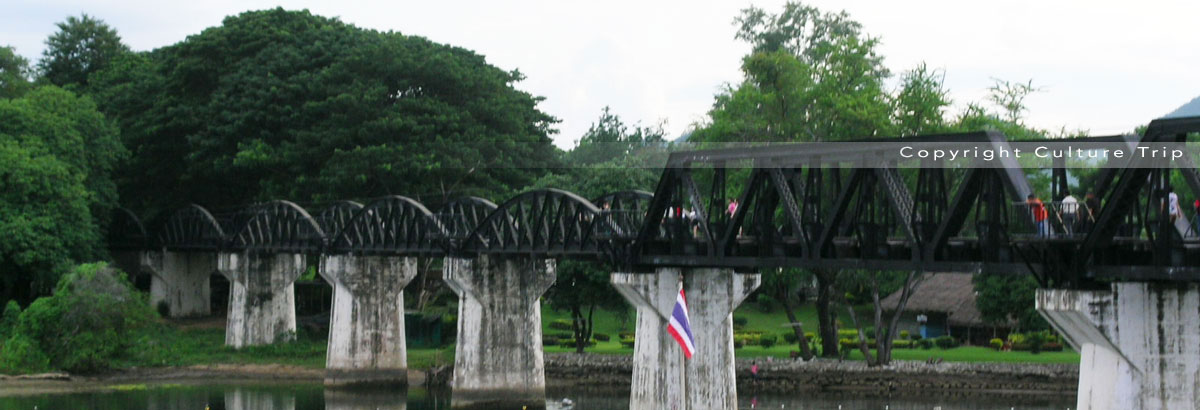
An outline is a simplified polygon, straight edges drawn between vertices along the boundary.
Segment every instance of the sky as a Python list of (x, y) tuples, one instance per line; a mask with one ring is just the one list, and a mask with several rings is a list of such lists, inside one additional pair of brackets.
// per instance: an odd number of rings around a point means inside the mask
[[(211, 0), (185, 2), (153, 0), (6, 0), (0, 18), (0, 45), (16, 46), (17, 52), (35, 62), (44, 50), (44, 41), (67, 16), (85, 13), (111, 24), (133, 50), (150, 50), (178, 42), (241, 11), (278, 7), (306, 10), (366, 28), (395, 31), (473, 50), (504, 70), (518, 69), (528, 77), (516, 87), (546, 98), (539, 108), (561, 120), (555, 142), (559, 147), (571, 147), (608, 106), (627, 123), (663, 124), (670, 139), (682, 134), (693, 124), (703, 121), (717, 91), (741, 81), (740, 62), (750, 46), (735, 39), (734, 17), (751, 5), (770, 11), (782, 10), (783, 0), (594, 1), (532, 0), (496, 1), (307, 1)], [(954, 103), (949, 113), (957, 113), (969, 102), (982, 102), (996, 79), (1019, 82), (1031, 81), (1042, 90), (1027, 99), (1026, 124), (1049, 130), (1084, 130), (1095, 136), (1125, 133), (1171, 111), (1200, 94), (1200, 23), (1200, 1), (1072, 1), (1042, 0), (989, 1), (934, 0), (930, 1), (810, 0), (805, 3), (830, 12), (844, 10), (863, 25), (865, 32), (883, 41), (878, 50), (895, 77), (922, 62), (944, 73), (944, 83)]]

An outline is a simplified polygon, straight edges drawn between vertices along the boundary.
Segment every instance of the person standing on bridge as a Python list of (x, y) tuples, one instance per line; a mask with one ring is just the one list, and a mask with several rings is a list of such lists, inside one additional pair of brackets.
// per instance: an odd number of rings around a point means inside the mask
[(1069, 235), (1074, 234), (1075, 226), (1077, 220), (1078, 200), (1068, 192), (1066, 192), (1066, 196), (1061, 200), (1061, 212), (1064, 229), (1064, 234)]
[(1178, 195), (1173, 190), (1173, 186), (1167, 185), (1168, 197), (1168, 212), (1170, 216), (1170, 220), (1173, 224), (1177, 220), (1183, 217), (1182, 211), (1179, 202)]
[(1037, 235), (1043, 237), (1049, 236), (1049, 232), (1047, 222), (1048, 214), (1042, 201), (1033, 194), (1032, 193), (1027, 196), (1027, 205), (1031, 213), (1031, 216), (1035, 224)]

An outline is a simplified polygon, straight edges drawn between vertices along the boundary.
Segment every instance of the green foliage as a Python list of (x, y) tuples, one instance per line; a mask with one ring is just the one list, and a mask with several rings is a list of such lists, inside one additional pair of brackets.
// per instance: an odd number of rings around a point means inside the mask
[(948, 90), (944, 88), (943, 83), (945, 73), (929, 69), (922, 63), (912, 70), (903, 74), (900, 87), (892, 101), (895, 108), (893, 119), (898, 134), (904, 136), (937, 133), (946, 131), (949, 127), (945, 119), (945, 109), (952, 103), (948, 97)]
[(11, 334), (18, 322), (21, 311), (19, 304), (15, 300), (10, 300), (5, 306), (5, 308), (2, 314), (0, 314), (0, 343), (7, 339)]
[(16, 53), (14, 48), (10, 46), (0, 46), (0, 98), (15, 98), (24, 94), (31, 86), (29, 79), (32, 73), (30, 68), (29, 61)]
[(901, 339), (899, 340), (893, 340), (892, 344), (893, 348), (909, 348), (913, 347), (914, 343), (913, 341), (905, 339)]
[(759, 345), (765, 348), (769, 348), (775, 345), (778, 341), (778, 336), (771, 334), (764, 334), (759, 337), (758, 342)]
[(761, 293), (755, 298), (755, 300), (757, 307), (761, 312), (768, 313), (773, 311), (775, 307), (775, 300), (770, 295)]
[(629, 348), (633, 348), (635, 344), (635, 339), (632, 335), (628, 337), (622, 337), (620, 340), (620, 344), (624, 347)]
[[(139, 124), (122, 136), (137, 152), (128, 168), (139, 172), (123, 184), (123, 193), (152, 210), (170, 209), (192, 200), (220, 206), (278, 197), (320, 200), (403, 194), (425, 201), (463, 195), (504, 196), (528, 184), (558, 162), (549, 135), (556, 120), (536, 108), (540, 99), (514, 88), (524, 77), (520, 72), (499, 70), (471, 51), (397, 33), (368, 30), (306, 12), (275, 9), (241, 13), (183, 41), (151, 52), (144, 62), (134, 58), (102, 75), (113, 90), (94, 90), (107, 100), (126, 105), (118, 110), (121, 124)], [(154, 101), (148, 110), (138, 104)]]
[[(21, 315), (14, 337), (28, 338), (49, 358), (51, 367), (77, 372), (90, 372), (110, 367), (114, 359), (126, 354), (136, 339), (130, 336), (156, 325), (157, 316), (142, 295), (133, 289), (122, 273), (102, 263), (81, 265), (60, 280), (53, 296), (40, 298), (30, 305)], [(25, 350), (31, 357), (24, 362), (36, 363), (34, 350)]]
[(115, 58), (130, 51), (123, 43), (116, 31), (101, 20), (83, 14), (79, 17), (70, 16), (65, 22), (56, 23), (60, 30), (46, 40), (46, 48), (38, 65), (44, 80), (59, 87), (75, 86), (86, 87), (90, 75), (103, 69)]
[(607, 342), (610, 340), (610, 336), (608, 334), (602, 333), (595, 333), (594, 332), (593, 337), (596, 341), (603, 342)]
[(565, 319), (556, 319), (549, 324), (550, 329), (563, 330), (572, 330), (572, 321)]
[(31, 91), (16, 99), (0, 99), (0, 178), (5, 181), (0, 194), (0, 258), (0, 286), (4, 297), (27, 303), (34, 297), (28, 291), (45, 292), (74, 261), (94, 260), (104, 256), (101, 233), (116, 202), (116, 188), (110, 177), (112, 167), (127, 154), (118, 140), (115, 127), (99, 113), (91, 100), (53, 86), (44, 86)]
[(50, 361), (46, 354), (39, 348), (37, 342), (29, 337), (18, 333), (6, 340), (0, 353), (0, 372), (11, 373), (32, 373), (43, 372), (50, 369)]
[(735, 327), (742, 326), (746, 326), (748, 322), (748, 320), (745, 316), (734, 315), (733, 318), (733, 324)]
[(1003, 324), (1010, 320), (1015, 321), (1018, 329), (1047, 329), (1048, 325), (1042, 317), (1036, 311), (1035, 295), (1038, 284), (1032, 277), (1019, 275), (980, 274), (973, 277), (976, 294), (976, 304), (986, 322), (997, 324)]
[(934, 345), (934, 339), (920, 339), (914, 342), (921, 348), (926, 350), (931, 349)]
[(959, 345), (958, 341), (954, 337), (946, 335), (948, 336), (941, 336), (933, 340), (936, 346), (942, 349), (948, 349), (956, 347)]
[(1004, 341), (998, 338), (993, 338), (989, 340), (989, 346), (993, 348), (994, 349), (999, 350), (1003, 349), (1004, 343)]
[(785, 332), (781, 335), (786, 343), (791, 344), (797, 343), (798, 339), (795, 333), (793, 332)]
[(909, 340), (910, 338), (910, 332), (906, 330), (901, 330), (899, 333), (899, 337), (904, 340)]

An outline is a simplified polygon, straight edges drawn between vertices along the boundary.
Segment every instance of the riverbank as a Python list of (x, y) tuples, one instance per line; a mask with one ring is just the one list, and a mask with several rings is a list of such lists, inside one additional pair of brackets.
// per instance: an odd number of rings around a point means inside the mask
[[(1071, 364), (1010, 363), (956, 363), (946, 362), (934, 364), (918, 361), (894, 361), (890, 366), (871, 368), (861, 361), (842, 361), (818, 359), (808, 362), (786, 359), (767, 360), (738, 358), (737, 363), (738, 390), (754, 390), (767, 392), (827, 391), (916, 392), (947, 392), (1047, 394), (1074, 394), (1077, 389), (1079, 366)], [(623, 355), (547, 354), (545, 358), (547, 384), (629, 387), (632, 370), (632, 357)], [(752, 379), (749, 370), (752, 363), (757, 360), (760, 369), (758, 382)]]

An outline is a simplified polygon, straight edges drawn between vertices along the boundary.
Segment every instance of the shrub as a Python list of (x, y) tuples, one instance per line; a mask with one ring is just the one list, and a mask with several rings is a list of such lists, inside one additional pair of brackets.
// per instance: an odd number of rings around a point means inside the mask
[(733, 322), (734, 326), (739, 327), (740, 327), (744, 326), (748, 324), (748, 319), (744, 317), (735, 315), (734, 317), (733, 315)]
[(635, 337), (635, 333), (631, 332), (619, 332), (618, 335), (620, 339), (630, 338), (631, 339)]
[(921, 349), (927, 350), (931, 349), (934, 345), (934, 343), (933, 339), (920, 339), (916, 341), (916, 343)]
[(958, 346), (958, 341), (951, 336), (942, 336), (935, 339), (934, 342), (936, 346), (942, 349), (948, 349), (953, 348)]
[(782, 336), (784, 340), (786, 343), (791, 344), (797, 343), (798, 339), (795, 333), (796, 332), (785, 332)]
[(610, 340), (610, 336), (608, 334), (600, 333), (593, 333), (593, 336), (594, 340), (602, 342), (607, 342)]
[(769, 295), (760, 293), (756, 298), (756, 303), (757, 307), (760, 311), (764, 313), (768, 313), (772, 312), (774, 308), (775, 300)]
[(1004, 343), (1001, 339), (997, 338), (994, 338), (989, 341), (989, 346), (996, 350), (1002, 350), (1003, 348)]
[(911, 339), (910, 338), (910, 332), (906, 330), (900, 330), (899, 335), (900, 339), (907, 340)]
[(14, 334), (29, 339), (29, 345), (23, 351), (29, 357), (9, 357), (22, 363), (37, 363), (37, 350), (50, 360), (49, 366), (75, 372), (90, 372), (110, 367), (111, 361), (126, 353), (138, 338), (133, 335), (153, 326), (158, 317), (143, 295), (134, 290), (122, 273), (102, 263), (81, 265), (60, 279), (52, 297), (38, 298), (22, 313)]
[[(566, 348), (576, 348), (576, 340), (573, 338), (569, 339), (559, 340), (559, 346)], [(585, 347), (592, 347), (596, 345), (596, 341), (589, 341)]]
[(840, 340), (841, 339), (845, 338), (858, 339), (858, 333), (856, 329), (838, 329), (837, 333)]
[(10, 300), (6, 305), (2, 315), (0, 315), (0, 348), (3, 344), (3, 341), (8, 339), (12, 334), (12, 332), (18, 323), (21, 312), (20, 306), (14, 301)]
[(542, 346), (553, 346), (559, 344), (560, 341), (561, 340), (551, 335), (545, 335), (542, 339)]
[(811, 341), (816, 340), (816, 337), (815, 333), (811, 332), (806, 332), (805, 331), (804, 336), (806, 340)]
[(901, 339), (892, 341), (893, 348), (910, 348), (913, 346), (913, 342), (909, 340)]
[(923, 337), (921, 334), (917, 333), (918, 334), (911, 334), (910, 339), (914, 341), (918, 341), (923, 339)]
[(11, 373), (34, 373), (46, 371), (50, 368), (50, 360), (33, 339), (19, 334), (8, 339), (0, 350), (0, 372)]
[(633, 337), (624, 337), (620, 339), (621, 346), (629, 348), (633, 348), (635, 344), (635, 338)]
[(566, 319), (556, 319), (549, 324), (549, 328), (557, 330), (571, 330), (573, 329), (571, 321)]
[(778, 338), (774, 335), (767, 334), (767, 335), (761, 335), (758, 344), (765, 348), (769, 348), (773, 346), (777, 343)]
[(741, 338), (737, 338), (735, 337), (733, 343), (734, 341), (734, 345), (735, 349), (741, 349), (745, 344), (745, 339)]
[(1032, 332), (1025, 335), (1025, 342), (1029, 345), (1031, 353), (1036, 354), (1040, 353), (1046, 338), (1044, 332)]
[(1047, 343), (1043, 345), (1042, 350), (1045, 351), (1059, 352), (1063, 351), (1064, 347), (1061, 343), (1051, 342), (1052, 343)]

